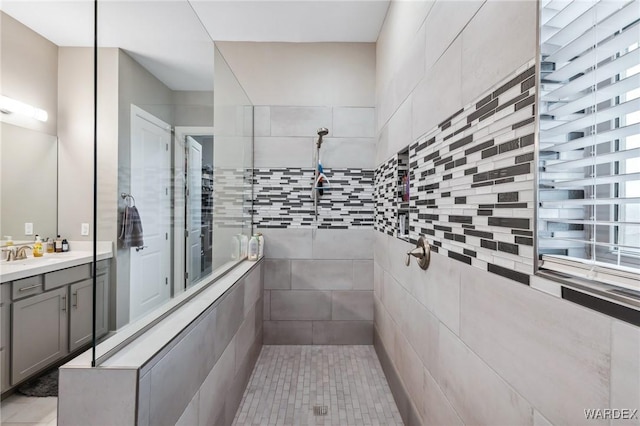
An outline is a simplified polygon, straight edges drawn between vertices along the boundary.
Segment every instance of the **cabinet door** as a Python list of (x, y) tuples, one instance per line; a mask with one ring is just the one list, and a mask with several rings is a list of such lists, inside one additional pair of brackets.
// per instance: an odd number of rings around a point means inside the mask
[[(92, 331), (93, 281), (89, 279), (70, 285), (70, 329), (69, 350), (72, 352), (92, 341)], [(97, 292), (96, 309), (96, 332), (98, 338), (107, 332), (107, 314), (106, 299), (108, 279), (108, 274), (103, 274), (96, 277)]]
[(10, 388), (10, 382), (9, 378), (10, 374), (9, 356), (10, 344), (10, 316), (11, 284), (3, 284), (0, 288), (0, 387), (2, 392)]
[(12, 371), (11, 384), (14, 385), (64, 356), (68, 353), (67, 311), (68, 307), (67, 288), (59, 288), (59, 289), (47, 292), (12, 303), (11, 339), (12, 345), (12, 354), (11, 361)]

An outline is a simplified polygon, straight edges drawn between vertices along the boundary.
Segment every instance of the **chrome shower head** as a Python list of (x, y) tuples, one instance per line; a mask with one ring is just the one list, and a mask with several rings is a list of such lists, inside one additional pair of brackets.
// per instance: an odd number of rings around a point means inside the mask
[(319, 136), (317, 144), (318, 149), (321, 147), (323, 136), (326, 136), (329, 132), (330, 131), (326, 128), (319, 128), (317, 131), (318, 136)]

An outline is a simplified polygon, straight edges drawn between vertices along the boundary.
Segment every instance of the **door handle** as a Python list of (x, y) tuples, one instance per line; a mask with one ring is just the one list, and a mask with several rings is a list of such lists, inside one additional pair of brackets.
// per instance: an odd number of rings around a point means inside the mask
[(67, 308), (67, 298), (65, 294), (63, 297), (62, 295), (62, 302), (63, 308), (62, 306), (62, 311), (66, 312)]
[(148, 248), (148, 246), (139, 246), (141, 247), (136, 247), (136, 252), (138, 252), (144, 249), (144, 248)]
[(78, 307), (78, 295), (77, 291), (73, 293), (74, 299), (74, 301), (72, 305), (74, 307), (77, 309)]

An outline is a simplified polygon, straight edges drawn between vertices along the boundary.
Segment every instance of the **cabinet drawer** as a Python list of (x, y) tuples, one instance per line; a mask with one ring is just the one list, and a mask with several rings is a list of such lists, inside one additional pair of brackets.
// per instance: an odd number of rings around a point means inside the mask
[(75, 282), (87, 279), (91, 277), (91, 264), (86, 264), (53, 272), (45, 274), (44, 283), (44, 289), (49, 290)]
[(96, 264), (96, 275), (101, 275), (106, 273), (109, 269), (109, 259), (105, 259), (105, 260), (98, 261)]
[(16, 280), (12, 282), (12, 299), (15, 300), (36, 294), (42, 293), (43, 289), (43, 275), (38, 275), (32, 277)]

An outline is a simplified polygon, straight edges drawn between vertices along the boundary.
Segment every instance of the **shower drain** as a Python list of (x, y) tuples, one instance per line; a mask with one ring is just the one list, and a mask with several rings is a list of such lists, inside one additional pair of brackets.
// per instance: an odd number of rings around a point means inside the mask
[(314, 416), (324, 416), (328, 414), (328, 406), (324, 405), (317, 405), (313, 406), (313, 412)]

